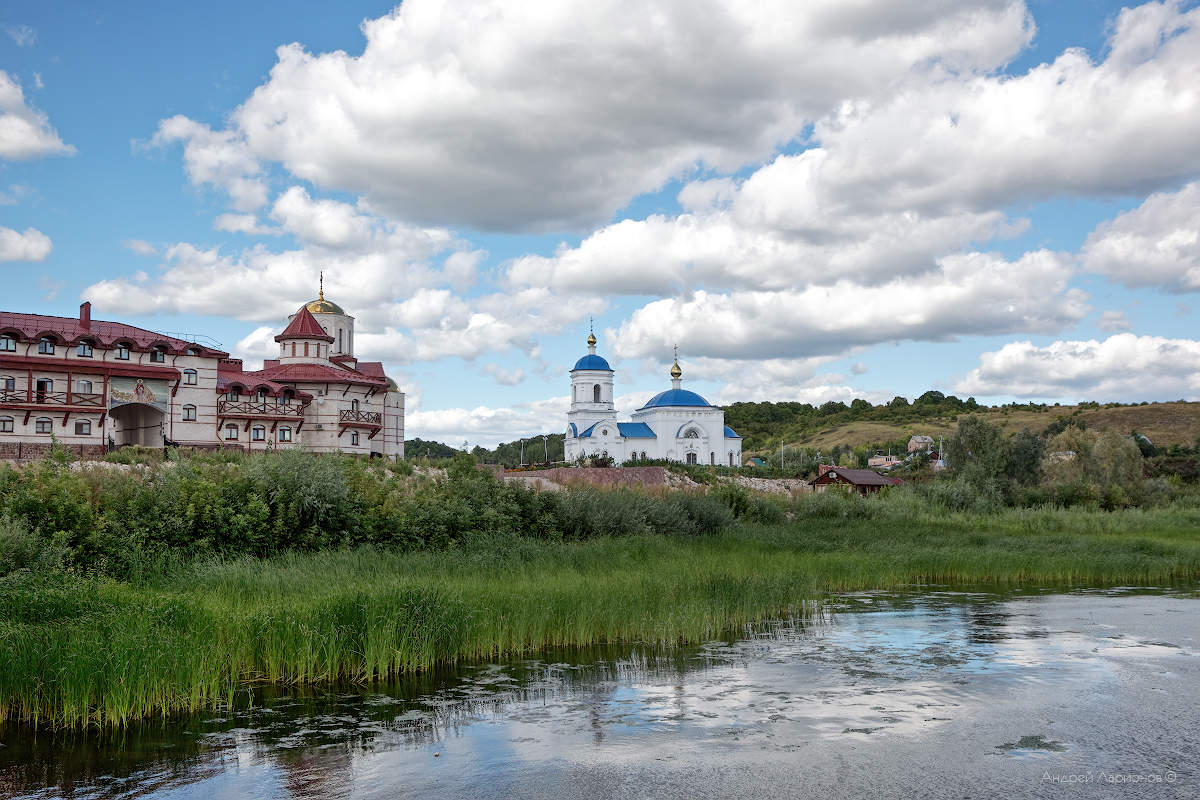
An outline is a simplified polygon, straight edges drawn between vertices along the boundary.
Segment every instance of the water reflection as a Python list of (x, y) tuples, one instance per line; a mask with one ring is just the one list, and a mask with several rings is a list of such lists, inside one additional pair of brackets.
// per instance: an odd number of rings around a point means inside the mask
[[(827, 617), (810, 622), (780, 621), (690, 648), (614, 646), (542, 653), (539, 657), (435, 672), (365, 689), (327, 690), (259, 688), (235, 706), (184, 720), (138, 726), (119, 734), (59, 734), (9, 727), (0, 737), (0, 796), (342, 797), (450, 790), (477, 796), (532, 795), (583, 775), (600, 794), (608, 779), (619, 789), (629, 777), (711, 773), (719, 765), (740, 765), (748, 776), (782, 770), (775, 788), (814, 785), (789, 754), (803, 752), (806, 764), (826, 764), (836, 780), (831, 796), (878, 770), (870, 787), (896, 780), (895, 760), (947, 766), (952, 753), (963, 749), (985, 759), (972, 769), (1012, 775), (1022, 762), (1053, 758), (1063, 767), (1078, 767), (1101, 751), (1109, 761), (1161, 762), (1190, 781), (1190, 764), (1170, 762), (1172, 749), (1121, 748), (1119, 736), (1091, 744), (1087, 735), (1114, 706), (1123, 708), (1123, 725), (1154, 725), (1141, 719), (1174, 709), (1163, 724), (1181, 728), (1175, 748), (1195, 742), (1195, 710), (1179, 711), (1180, 691), (1199, 686), (1195, 655), (1200, 649), (1195, 600), (1167, 593), (1144, 595), (1121, 590), (1070, 595), (1027, 595), (926, 590), (899, 594), (865, 593), (838, 598)], [(737, 771), (714, 781), (735, 781), (728, 793), (737, 794)], [(1108, 692), (1107, 706), (1087, 700)]]

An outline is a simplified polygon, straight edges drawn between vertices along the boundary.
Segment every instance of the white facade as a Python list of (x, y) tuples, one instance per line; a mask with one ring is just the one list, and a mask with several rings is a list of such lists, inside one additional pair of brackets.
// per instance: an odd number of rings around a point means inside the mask
[(571, 396), (564, 447), (566, 461), (573, 461), (581, 457), (611, 457), (617, 465), (648, 459), (663, 459), (686, 463), (741, 466), (741, 438), (724, 424), (724, 410), (710, 404), (699, 395), (681, 387), (681, 370), (676, 359), (671, 371), (672, 388), (657, 395), (633, 414), (630, 421), (617, 421), (613, 401), (614, 373), (605, 360), (596, 354), (596, 339), (590, 334), (588, 354), (581, 358), (570, 372)]

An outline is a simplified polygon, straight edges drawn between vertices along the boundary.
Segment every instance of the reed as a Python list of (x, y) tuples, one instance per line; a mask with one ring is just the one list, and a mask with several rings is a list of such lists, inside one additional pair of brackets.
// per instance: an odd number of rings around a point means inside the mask
[(367, 546), (311, 553), (290, 552), (264, 559), (249, 556), (196, 559), (126, 581), (59, 570), (15, 572), (0, 580), (0, 719), (56, 726), (111, 726), (223, 704), (254, 682), (297, 683), (344, 681), (363, 683), (397, 673), (424, 670), (438, 663), (478, 659), (548, 647), (623, 641), (673, 643), (703, 640), (765, 618), (809, 615), (833, 592), (929, 584), (1076, 586), (1127, 584), (1158, 585), (1200, 577), (1200, 510), (1181, 508), (1113, 513), (1024, 509), (989, 515), (926, 510), (900, 502), (841, 507), (842, 498), (792, 507), (793, 521), (779, 524), (736, 523), (718, 534), (685, 537), (662, 535), (599, 536), (578, 542), (542, 539), (511, 533), (468, 533), (443, 550), (400, 552)]

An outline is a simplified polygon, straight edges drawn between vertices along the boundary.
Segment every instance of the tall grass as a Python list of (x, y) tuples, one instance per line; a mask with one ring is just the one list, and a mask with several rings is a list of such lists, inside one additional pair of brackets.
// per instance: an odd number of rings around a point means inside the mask
[(859, 498), (808, 498), (792, 508), (793, 522), (769, 525), (741, 522), (717, 534), (683, 537), (641, 534), (561, 541), (506, 532), (466, 532), (444, 550), (401, 553), (367, 546), (314, 553), (289, 552), (266, 560), (247, 556), (195, 560), (127, 581), (21, 569), (0, 580), (0, 719), (57, 725), (117, 725), (228, 701), (249, 682), (365, 681), (454, 661), (541, 648), (618, 641), (669, 643), (702, 640), (766, 617), (807, 615), (831, 592), (902, 587), (923, 583), (1071, 585), (1161, 584), (1200, 576), (1200, 511), (1193, 509), (1119, 512), (1027, 510), (988, 515), (934, 511), (904, 499), (868, 505)]

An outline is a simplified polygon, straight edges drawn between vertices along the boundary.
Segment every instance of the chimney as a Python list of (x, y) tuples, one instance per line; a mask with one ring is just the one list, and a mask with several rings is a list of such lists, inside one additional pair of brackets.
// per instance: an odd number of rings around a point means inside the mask
[(90, 301), (86, 301), (80, 304), (79, 322), (82, 329), (86, 330), (90, 330), (91, 318), (91, 305)]
[(818, 477), (833, 469), (833, 465), (823, 464), (818, 464)]

